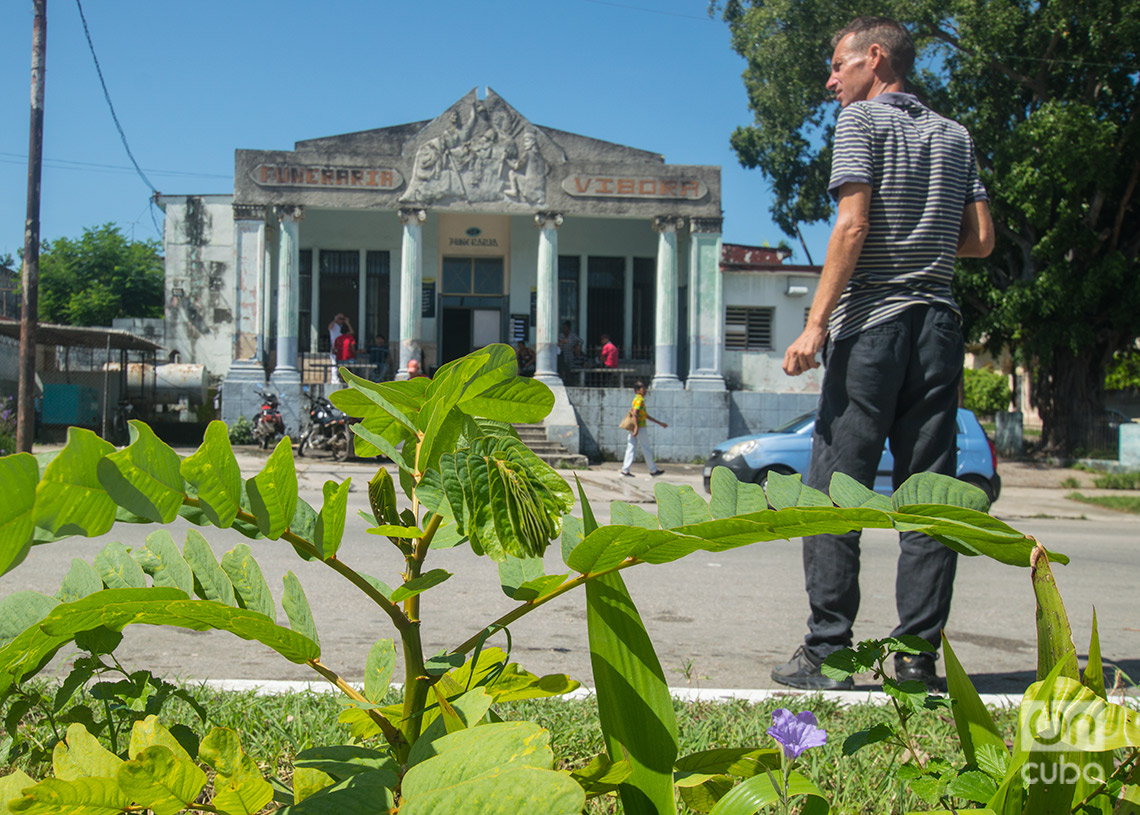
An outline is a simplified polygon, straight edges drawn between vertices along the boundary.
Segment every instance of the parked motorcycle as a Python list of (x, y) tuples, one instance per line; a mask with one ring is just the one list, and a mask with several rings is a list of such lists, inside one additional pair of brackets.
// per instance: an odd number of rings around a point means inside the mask
[(261, 391), (262, 404), (258, 413), (253, 419), (253, 437), (262, 449), (267, 449), (281, 437), (285, 436), (285, 424), (279, 406), (279, 395)]
[(309, 404), (309, 420), (301, 435), (297, 452), (298, 457), (304, 456), (306, 450), (329, 450), (333, 460), (342, 460), (347, 457), (349, 450), (349, 434), (347, 417), (324, 397), (312, 395), (306, 391), (305, 396)]

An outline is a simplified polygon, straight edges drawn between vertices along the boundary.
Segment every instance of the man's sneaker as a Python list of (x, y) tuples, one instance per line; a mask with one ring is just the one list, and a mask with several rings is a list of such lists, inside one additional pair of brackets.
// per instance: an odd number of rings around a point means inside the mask
[(651, 477), (656, 477), (663, 474), (665, 472), (663, 469), (659, 468), (658, 469), (651, 473), (650, 474)]
[(771, 678), (776, 682), (791, 687), (804, 690), (851, 690), (854, 686), (853, 679), (835, 680), (822, 674), (819, 665), (807, 653), (804, 646), (800, 646), (788, 662), (775, 668), (771, 673)]
[(897, 681), (918, 681), (923, 683), (929, 692), (938, 693), (945, 692), (947, 688), (945, 680), (936, 675), (934, 654), (928, 653), (918, 654), (895, 654), (895, 677)]
[(632, 473), (626, 470), (620, 470), (620, 474), (623, 476), (628, 477), (633, 477)]

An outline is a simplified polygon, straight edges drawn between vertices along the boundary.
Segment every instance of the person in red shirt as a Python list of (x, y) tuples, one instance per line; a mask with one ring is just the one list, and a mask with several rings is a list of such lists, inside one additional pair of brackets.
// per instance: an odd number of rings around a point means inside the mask
[(602, 346), (600, 352), (600, 358), (603, 366), (607, 368), (615, 368), (618, 366), (619, 350), (607, 334), (602, 334), (601, 337)]
[(351, 361), (355, 359), (356, 343), (355, 336), (350, 325), (346, 322), (340, 334), (336, 339), (334, 348), (337, 361), (342, 363)]

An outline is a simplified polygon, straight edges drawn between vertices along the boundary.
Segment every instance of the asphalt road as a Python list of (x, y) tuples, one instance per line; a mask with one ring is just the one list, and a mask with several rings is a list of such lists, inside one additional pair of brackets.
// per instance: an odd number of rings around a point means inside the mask
[[(779, 541), (716, 554), (698, 553), (670, 565), (637, 567), (623, 572), (672, 685), (711, 688), (773, 688), (768, 673), (801, 643), (808, 609), (803, 588), (800, 541)], [(1064, 499), (1068, 490), (1009, 486), (992, 512), (1073, 561), (1054, 570), (1072, 620), (1079, 651), (1086, 654), (1094, 605), (1105, 659), (1140, 681), (1140, 620), (1133, 593), (1140, 579), (1136, 517), (1096, 509)], [(1034, 602), (1028, 571), (978, 558), (960, 558), (948, 638), (981, 691), (1019, 693), (1033, 678), (1036, 656)], [(286, 543), (253, 540), (253, 551), (279, 601), (284, 573), (293, 569), (304, 585), (321, 637), (322, 661), (350, 679), (359, 680), (369, 648), (376, 639), (392, 635), (386, 616), (323, 564), (302, 562)], [(145, 667), (179, 679), (316, 679), (307, 667), (293, 665), (269, 650), (225, 634), (133, 625), (116, 655), (129, 668)], [(457, 645), (514, 605), (500, 591), (495, 564), (461, 547), (432, 553), (427, 568), (446, 568), (454, 577), (423, 596), (423, 637), (428, 654)], [(511, 625), (513, 658), (534, 673), (566, 673), (589, 684), (590, 671), (583, 592), (572, 592)], [(73, 556), (90, 561), (109, 539), (137, 547), (154, 527), (119, 525), (102, 539), (71, 539), (35, 548), (22, 566), (0, 579), (0, 594), (28, 588), (54, 594)], [(863, 536), (862, 602), (855, 638), (886, 636), (896, 623), (893, 596), (896, 536), (874, 529)], [(700, 467), (672, 465), (661, 479), (618, 477), (616, 464), (563, 475), (580, 477), (600, 522), (607, 521), (610, 500), (632, 501), (654, 511), (652, 488), (658, 479), (700, 488)], [(357, 509), (367, 508), (366, 485), (375, 464), (306, 458), (297, 462), (302, 497), (319, 507), (321, 486), (327, 478), (351, 476), (350, 529)], [(386, 539), (360, 534), (347, 536), (339, 557), (354, 567), (396, 586), (403, 561)], [(229, 531), (202, 529), (218, 555), (245, 539)], [(239, 459), (247, 476), (255, 473), (263, 460), (258, 452), (241, 453)], [(547, 573), (565, 573), (556, 543), (547, 553)], [(189, 525), (180, 520), (170, 530), (180, 541)]]

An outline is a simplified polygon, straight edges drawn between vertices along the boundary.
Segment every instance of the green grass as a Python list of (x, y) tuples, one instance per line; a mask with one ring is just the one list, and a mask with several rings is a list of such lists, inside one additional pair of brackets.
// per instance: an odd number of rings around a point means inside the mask
[(1097, 488), (1106, 489), (1133, 490), (1140, 489), (1140, 473), (1134, 472), (1110, 472), (1098, 477), (1094, 478), (1094, 483)]
[[(773, 709), (812, 710), (829, 736), (825, 748), (809, 750), (801, 759), (801, 770), (821, 788), (832, 804), (832, 812), (862, 815), (892, 815), (930, 808), (918, 798), (900, 790), (892, 772), (898, 762), (889, 749), (876, 744), (851, 757), (842, 756), (842, 744), (846, 736), (880, 722), (894, 721), (889, 707), (868, 704), (845, 707), (818, 699), (792, 698), (755, 704), (743, 702), (675, 702), (682, 755), (718, 747), (775, 747), (767, 733)], [(204, 726), (188, 705), (178, 700), (168, 704), (159, 718), (168, 726), (183, 722), (201, 736), (214, 725), (237, 729), (244, 749), (258, 760), (263, 772), (290, 784), (292, 774), (291, 761), (298, 751), (314, 745), (348, 743), (348, 730), (336, 722), (341, 706), (331, 693), (291, 693), (261, 696), (250, 693), (226, 693), (199, 687), (190, 689), (210, 714)], [(560, 768), (577, 768), (605, 749), (593, 699), (576, 701), (532, 700), (499, 706), (496, 711), (506, 719), (534, 720), (551, 731), (553, 748)], [(916, 717), (912, 722), (923, 753), (961, 764), (962, 760), (950, 715), (940, 712)], [(52, 733), (43, 717), (27, 716), (21, 728), (46, 741)], [(586, 811), (592, 815), (623, 811), (613, 798), (592, 799)], [(1011, 711), (995, 712), (999, 727), (1011, 737), (1015, 713)], [(27, 766), (19, 761), (15, 763), (37, 779), (49, 773), (47, 766)], [(12, 768), (0, 765), (0, 776)]]
[(1060, 486), (1063, 488), (1071, 489), (1080, 488), (1080, 481), (1074, 477), (1067, 477), (1060, 482)]
[(1092, 496), (1083, 494), (1079, 492), (1073, 492), (1067, 495), (1068, 499), (1094, 505), (1121, 512), (1136, 514), (1140, 514), (1140, 497), (1135, 496), (1115, 495)]

